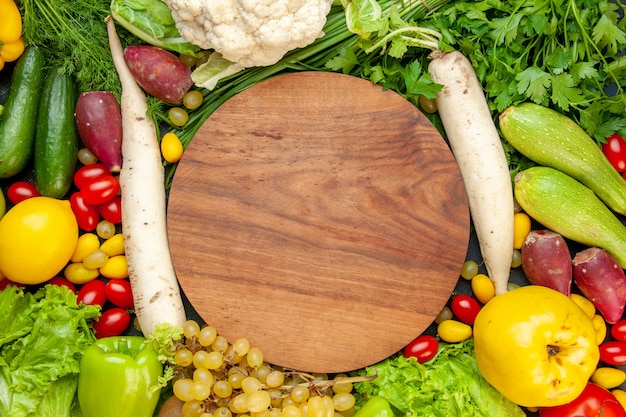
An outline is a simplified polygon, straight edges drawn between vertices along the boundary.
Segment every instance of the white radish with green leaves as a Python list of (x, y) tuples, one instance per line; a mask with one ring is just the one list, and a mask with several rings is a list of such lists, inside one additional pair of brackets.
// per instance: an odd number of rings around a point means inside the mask
[(125, 249), (137, 318), (142, 332), (146, 337), (153, 333), (158, 325), (167, 324), (180, 328), (187, 319), (178, 283), (172, 263), (168, 242), (166, 219), (166, 198), (164, 182), (164, 168), (162, 162), (156, 128), (152, 120), (147, 114), (146, 96), (134, 79), (124, 60), (123, 49), (112, 19), (108, 17), (106, 21), (110, 47), (113, 61), (122, 85), (121, 108), (123, 132), (122, 149), (123, 164), (119, 177), (122, 199), (122, 230), (124, 237)]
[(444, 85), (436, 100), (437, 106), (449, 144), (458, 164), (468, 197), (470, 213), (488, 275), (494, 283), (497, 295), (507, 291), (513, 253), (514, 227), (514, 204), (512, 183), (504, 150), (483, 91), (470, 61), (459, 51), (449, 52), (436, 51), (430, 54), (431, 60), (428, 69), (434, 82)]

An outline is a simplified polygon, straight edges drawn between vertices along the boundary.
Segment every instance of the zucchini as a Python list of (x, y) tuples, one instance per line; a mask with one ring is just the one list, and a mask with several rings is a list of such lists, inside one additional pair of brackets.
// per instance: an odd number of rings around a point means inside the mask
[(34, 178), (36, 187), (41, 195), (53, 198), (61, 198), (66, 195), (72, 183), (74, 171), (77, 163), (78, 141), (78, 135), (74, 119), (74, 113), (76, 101), (76, 92), (74, 82), (70, 74), (60, 74), (54, 67), (49, 71), (44, 84), (41, 100), (38, 108), (34, 148)]
[(522, 209), (533, 218), (547, 228), (569, 239), (591, 247), (603, 248), (616, 258), (622, 268), (626, 268), (626, 228), (618, 218), (597, 196), (593, 191), (572, 177), (554, 168), (539, 166), (534, 166), (518, 173), (515, 177), (514, 194)]
[(36, 47), (29, 46), (18, 60), (14, 68), (7, 98), (4, 104), (4, 110), (0, 117), (0, 178), (9, 178), (21, 172), (31, 160), (36, 126), (36, 117), (45, 75), (43, 51)]
[(552, 167), (561, 171), (576, 179), (595, 192), (600, 199), (615, 212), (626, 215), (626, 182), (610, 163), (594, 140), (577, 124), (573, 120), (562, 114), (547, 107), (528, 102), (507, 108), (499, 117), (500, 129), (505, 139), (519, 152), (539, 165)]

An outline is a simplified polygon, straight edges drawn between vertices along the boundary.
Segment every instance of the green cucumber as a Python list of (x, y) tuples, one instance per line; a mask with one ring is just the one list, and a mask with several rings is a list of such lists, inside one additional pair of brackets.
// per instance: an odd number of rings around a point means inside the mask
[(538, 164), (558, 169), (576, 179), (595, 192), (598, 197), (615, 212), (626, 215), (626, 182), (610, 163), (594, 140), (577, 124), (573, 120), (562, 114), (547, 107), (528, 102), (507, 108), (499, 117), (499, 125), (504, 138), (519, 152)]
[(77, 163), (78, 141), (78, 135), (74, 118), (75, 107), (77, 98), (74, 82), (70, 74), (61, 74), (54, 68), (49, 71), (45, 81), (37, 115), (34, 149), (34, 178), (36, 187), (41, 195), (54, 198), (61, 198), (66, 195), (72, 183), (74, 171)]
[(521, 207), (527, 214), (547, 228), (569, 239), (591, 247), (603, 248), (616, 258), (622, 268), (626, 268), (626, 228), (618, 218), (597, 196), (593, 191), (575, 179), (560, 171), (550, 167), (534, 166), (518, 173), (515, 178), (514, 194)]
[(21, 172), (31, 160), (36, 126), (36, 117), (45, 75), (44, 62), (44, 57), (42, 52), (38, 47), (27, 47), (18, 60), (14, 68), (7, 98), (4, 104), (4, 110), (0, 117), (0, 178), (9, 178)]

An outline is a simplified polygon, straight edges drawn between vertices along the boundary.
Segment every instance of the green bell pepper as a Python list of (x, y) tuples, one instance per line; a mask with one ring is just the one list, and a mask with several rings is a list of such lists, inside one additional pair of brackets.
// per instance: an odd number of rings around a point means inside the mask
[(146, 339), (140, 336), (118, 336), (99, 339), (85, 351), (81, 359), (78, 386), (78, 398), (81, 409), (85, 417), (152, 417), (159, 399), (160, 389), (155, 388), (163, 370), (156, 351), (147, 343)]
[(373, 396), (355, 413), (353, 417), (394, 417), (394, 414), (388, 401), (388, 400), (381, 396)]

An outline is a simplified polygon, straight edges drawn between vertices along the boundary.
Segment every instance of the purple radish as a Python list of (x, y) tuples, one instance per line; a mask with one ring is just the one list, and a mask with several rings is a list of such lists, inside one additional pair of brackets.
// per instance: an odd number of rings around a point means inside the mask
[(610, 253), (603, 249), (592, 246), (577, 253), (573, 260), (573, 280), (582, 293), (586, 297), (592, 302), (602, 315), (607, 323), (613, 324), (621, 319), (626, 303), (626, 277), (624, 271), (616, 260)]
[(564, 238), (559, 234), (549, 230), (531, 230), (524, 243), (521, 249), (522, 261), (522, 268), (527, 278), (532, 284), (544, 286), (560, 292), (568, 296), (570, 296), (572, 280), (572, 267), (571, 254)]
[(82, 93), (78, 99), (75, 111), (75, 119), (78, 132), (81, 139), (85, 145), (96, 157), (102, 163), (113, 173), (120, 171), (122, 162), (121, 152), (122, 134), (122, 122), (120, 105), (112, 92), (108, 91), (94, 91)]

